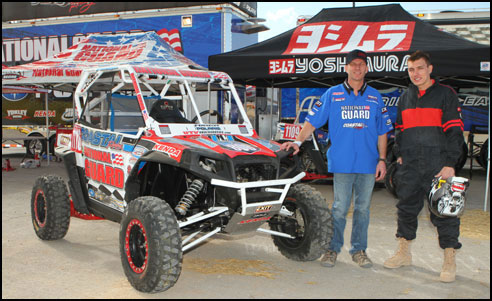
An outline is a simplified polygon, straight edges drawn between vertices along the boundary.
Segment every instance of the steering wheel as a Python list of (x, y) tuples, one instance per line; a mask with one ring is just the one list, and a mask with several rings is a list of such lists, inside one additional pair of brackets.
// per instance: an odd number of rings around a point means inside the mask
[[(218, 111), (214, 110), (207, 110), (200, 112), (200, 116), (203, 116), (209, 114), (212, 116), (217, 116), (217, 122), (221, 124), (223, 123), (223, 118), (221, 114)], [(195, 123), (198, 119), (198, 118), (196, 115), (191, 121), (191, 123)]]

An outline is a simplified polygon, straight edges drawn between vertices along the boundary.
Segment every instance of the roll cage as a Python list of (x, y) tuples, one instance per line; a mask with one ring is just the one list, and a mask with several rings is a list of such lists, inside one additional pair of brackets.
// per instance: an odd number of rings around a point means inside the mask
[[(211, 90), (223, 90), (228, 91), (237, 106), (242, 126), (234, 125), (227, 120), (221, 126), (221, 130), (232, 134), (253, 135), (253, 128), (247, 116), (239, 96), (230, 77), (226, 73), (200, 70), (146, 67), (140, 67), (128, 65), (84, 70), (81, 75), (81, 79), (74, 94), (74, 105), (77, 119), (81, 118), (86, 110), (90, 110), (101, 104), (108, 97), (104, 92), (113, 94), (125, 91), (132, 90), (137, 100), (139, 112), (143, 118), (143, 128), (151, 129), (157, 134), (161, 133), (164, 138), (167, 134), (161, 130), (160, 123), (149, 115), (151, 104), (156, 99), (175, 99), (182, 101), (183, 112), (186, 118), (190, 120), (194, 117), (200, 125), (205, 125), (198, 108), (194, 94), (197, 90), (208, 91), (208, 100), (210, 105)], [(185, 133), (191, 129), (182, 125), (170, 123), (169, 128), (169, 136)], [(138, 135), (143, 131), (142, 126), (138, 128)], [(86, 115), (89, 119), (95, 115)]]

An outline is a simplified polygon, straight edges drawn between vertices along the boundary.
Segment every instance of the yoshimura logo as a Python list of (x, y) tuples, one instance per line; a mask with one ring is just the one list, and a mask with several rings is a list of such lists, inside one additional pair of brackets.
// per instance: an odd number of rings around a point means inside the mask
[(283, 55), (308, 54), (335, 53), (346, 53), (357, 48), (367, 52), (390, 51), (408, 51), (413, 37), (415, 22), (401, 21), (371, 22), (345, 21), (333, 21), (329, 22), (310, 23), (297, 27), (291, 37), (289, 45)]

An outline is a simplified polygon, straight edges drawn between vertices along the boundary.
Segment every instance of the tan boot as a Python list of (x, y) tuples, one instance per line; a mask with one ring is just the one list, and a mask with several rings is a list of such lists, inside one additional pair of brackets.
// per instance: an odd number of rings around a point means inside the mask
[(411, 253), (410, 250), (410, 245), (411, 241), (406, 239), (402, 237), (400, 237), (399, 239), (398, 237), (399, 243), (399, 245), (397, 250), (395, 254), (384, 262), (383, 266), (386, 268), (395, 269), (393, 268), (398, 268), (403, 266), (407, 266), (411, 265), (412, 259)]
[(446, 248), (444, 251), (444, 261), (442, 269), (440, 276), (440, 281), (443, 282), (453, 282), (455, 281), (456, 269), (456, 265), (455, 258), (456, 250), (453, 248)]

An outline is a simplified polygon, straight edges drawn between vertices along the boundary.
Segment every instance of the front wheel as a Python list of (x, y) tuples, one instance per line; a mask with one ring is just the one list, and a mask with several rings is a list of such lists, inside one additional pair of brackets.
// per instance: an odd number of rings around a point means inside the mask
[(120, 226), (120, 254), (124, 271), (132, 286), (139, 291), (150, 293), (165, 291), (174, 285), (180, 276), (182, 264), (182, 244), (180, 230), (174, 212), (166, 202), (156, 197), (148, 196), (142, 196), (130, 202), (122, 218)]
[(53, 175), (46, 175), (38, 178), (33, 187), (31, 201), (31, 211), (32, 221), (35, 232), (38, 237), (44, 240), (57, 240), (63, 238), (66, 234), (68, 230), (70, 221), (70, 203), (69, 194), (65, 184), (61, 177)]
[(294, 239), (277, 236), (272, 236), (274, 243), (282, 254), (287, 258), (298, 261), (309, 261), (316, 260), (327, 251), (330, 242), (333, 234), (333, 227), (331, 214), (327, 203), (321, 194), (313, 188), (307, 185), (301, 184), (292, 185), (283, 203), (284, 207), (293, 215), (285, 216), (280, 214), (273, 216), (269, 223), (272, 230), (289, 234), (295, 237)]

